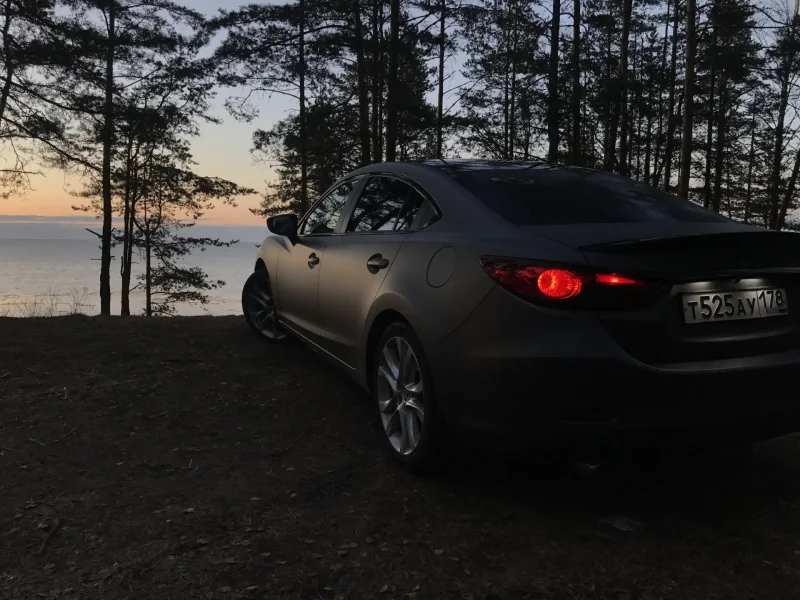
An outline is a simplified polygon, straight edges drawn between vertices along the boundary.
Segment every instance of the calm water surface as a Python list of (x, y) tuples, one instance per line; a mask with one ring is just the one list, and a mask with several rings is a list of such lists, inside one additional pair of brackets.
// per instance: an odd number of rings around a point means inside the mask
[[(0, 315), (18, 313), (37, 303), (40, 305), (58, 303), (57, 311), (63, 312), (77, 302), (82, 304), (82, 312), (96, 315), (99, 311), (99, 283), (100, 251), (95, 240), (32, 240), (0, 239)], [(178, 315), (220, 315), (241, 314), (241, 286), (252, 271), (257, 249), (254, 242), (240, 242), (229, 248), (213, 248), (194, 253), (184, 261), (187, 266), (199, 266), (208, 273), (211, 279), (221, 279), (227, 283), (224, 287), (209, 292), (209, 303), (205, 305), (181, 304), (176, 306)], [(121, 248), (112, 250), (112, 313), (119, 314), (120, 264), (119, 257)], [(136, 289), (131, 294), (131, 312), (140, 313), (144, 306), (144, 292)], [(143, 265), (136, 263), (134, 267), (134, 276), (141, 272)]]

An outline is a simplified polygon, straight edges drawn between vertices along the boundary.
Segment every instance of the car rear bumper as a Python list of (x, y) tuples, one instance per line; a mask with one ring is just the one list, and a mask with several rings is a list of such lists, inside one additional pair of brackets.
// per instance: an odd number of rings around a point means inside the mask
[(457, 403), (447, 402), (448, 414), (466, 427), (492, 430), (498, 434), (519, 437), (532, 437), (532, 441), (563, 440), (592, 437), (637, 439), (643, 436), (658, 436), (662, 442), (679, 442), (683, 438), (695, 440), (704, 436), (725, 437), (727, 431), (734, 437), (755, 429), (767, 429), (765, 437), (800, 429), (800, 399), (788, 389), (789, 373), (786, 369), (762, 370), (736, 374), (731, 373), (684, 376), (638, 372), (612, 361), (559, 360), (503, 361), (490, 366), (484, 363), (480, 369), (467, 369), (472, 376), (469, 388), (461, 390)]
[(672, 364), (657, 368), (637, 362), (618, 347), (597, 320), (587, 316), (571, 317), (515, 306), (520, 301), (496, 289), (470, 318), (442, 343), (425, 349), (433, 372), (436, 392), (447, 421), (457, 427), (488, 432), (533, 443), (576, 443), (593, 440), (605, 444), (656, 441), (669, 444), (732, 439), (743, 437), (764, 438), (800, 430), (800, 398), (791, 390), (791, 376), (800, 366), (800, 352), (710, 363)]

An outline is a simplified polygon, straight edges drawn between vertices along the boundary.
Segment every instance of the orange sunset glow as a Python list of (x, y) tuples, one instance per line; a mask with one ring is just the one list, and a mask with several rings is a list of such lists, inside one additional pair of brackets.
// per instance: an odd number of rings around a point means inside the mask
[[(82, 214), (73, 210), (72, 206), (84, 202), (84, 199), (72, 196), (69, 191), (80, 188), (71, 179), (65, 178), (63, 174), (58, 172), (50, 172), (45, 175), (31, 177), (31, 189), (23, 196), (0, 200), (0, 216), (20, 216), (31, 215), (47, 217), (57, 217)], [(258, 206), (260, 198), (257, 194), (236, 200), (236, 206), (217, 203), (213, 211), (208, 212), (202, 221), (207, 224), (232, 225), (257, 225), (263, 223), (263, 219), (251, 213), (249, 209)], [(264, 189), (265, 183), (256, 181), (244, 183), (244, 179), (239, 179), (235, 182), (250, 186), (256, 189)]]
[[(254, 124), (238, 122), (227, 114), (223, 106), (224, 94), (220, 94), (212, 104), (212, 113), (222, 124), (206, 123), (200, 124), (200, 135), (192, 141), (192, 150), (198, 174), (220, 177), (262, 192), (274, 177), (270, 165), (256, 159), (251, 152)], [(81, 178), (55, 170), (48, 170), (30, 165), (42, 174), (30, 176), (31, 188), (23, 195), (0, 200), (0, 217), (33, 215), (43, 217), (57, 217), (82, 214), (71, 209), (73, 205), (85, 203), (84, 199), (75, 197), (70, 193), (81, 189)], [(235, 207), (217, 202), (214, 209), (204, 215), (203, 222), (209, 225), (263, 225), (263, 219), (252, 214), (249, 209), (258, 206), (260, 199), (259, 194), (248, 197), (239, 198)], [(258, 125), (264, 127), (284, 116), (285, 105), (272, 101), (264, 101), (264, 118)]]

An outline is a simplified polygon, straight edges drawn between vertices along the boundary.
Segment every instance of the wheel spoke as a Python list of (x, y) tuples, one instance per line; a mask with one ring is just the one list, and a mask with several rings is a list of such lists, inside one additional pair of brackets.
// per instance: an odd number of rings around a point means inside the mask
[(264, 314), (264, 316), (258, 320), (257, 326), (262, 329), (274, 313), (270, 312), (265, 309), (262, 310), (257, 312), (256, 316)]
[(423, 384), (421, 380), (420, 381), (408, 383), (403, 387), (411, 398), (421, 398), (423, 394)]
[(390, 438), (398, 432), (401, 428), (401, 415), (399, 409), (395, 409), (393, 413), (385, 420), (384, 426), (386, 434)]
[(402, 342), (403, 351), (400, 380), (405, 384), (412, 380), (411, 375), (416, 362), (414, 354), (410, 347), (406, 344)]
[(399, 338), (395, 338), (396, 353), (397, 357), (398, 380), (402, 381), (404, 375), (405, 357), (406, 359), (405, 347), (402, 339), (398, 337)]
[(400, 374), (399, 366), (398, 362), (392, 354), (390, 350), (388, 345), (384, 347), (383, 353), (383, 357), (386, 364), (393, 377), (395, 382), (396, 382)]
[(424, 407), (416, 401), (411, 399), (406, 402), (405, 406), (409, 414), (415, 415), (421, 423), (424, 419)]
[(398, 408), (397, 412), (400, 429), (399, 451), (403, 454), (407, 454), (413, 448), (410, 441), (409, 434), (408, 412), (403, 408)]
[(390, 371), (388, 367), (380, 366), (378, 372), (379, 376), (383, 378), (388, 384), (392, 391), (397, 391), (398, 387), (396, 378)]
[(379, 409), (382, 413), (386, 413), (390, 410), (396, 410), (396, 403), (393, 397), (389, 397), (388, 399), (383, 400), (379, 400)]
[(406, 429), (405, 429), (409, 446), (409, 450), (412, 450), (416, 448), (420, 440), (421, 434), (421, 420), (417, 419), (411, 410), (406, 410), (404, 413), (406, 424)]
[(266, 321), (267, 321), (267, 325), (269, 329), (269, 333), (273, 338), (277, 336), (277, 321), (275, 311), (271, 310), (268, 315)]

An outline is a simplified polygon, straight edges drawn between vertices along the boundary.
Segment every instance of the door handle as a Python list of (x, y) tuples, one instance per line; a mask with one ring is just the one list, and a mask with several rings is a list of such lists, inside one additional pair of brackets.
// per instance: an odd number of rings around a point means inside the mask
[(384, 258), (383, 258), (381, 254), (375, 254), (368, 259), (367, 264), (368, 270), (373, 273), (375, 273), (379, 270), (388, 267), (390, 261)]
[(319, 264), (320, 260), (315, 253), (313, 253), (309, 255), (308, 260), (308, 266), (313, 269), (315, 266)]

